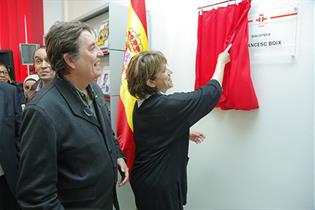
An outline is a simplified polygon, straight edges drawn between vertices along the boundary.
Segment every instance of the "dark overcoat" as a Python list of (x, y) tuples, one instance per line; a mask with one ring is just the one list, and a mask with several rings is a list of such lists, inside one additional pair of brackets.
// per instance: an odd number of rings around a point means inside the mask
[(5, 174), (5, 177), (9, 187), (13, 194), (15, 194), (15, 190), (17, 178), (17, 151), (18, 131), (20, 123), (21, 113), (21, 106), (19, 102), (17, 91), (16, 87), (6, 83), (0, 82), (0, 162)]
[(131, 185), (135, 196), (136, 204), (139, 210), (182, 210), (185, 203), (186, 205), (187, 181), (186, 171), (188, 160), (189, 128), (213, 109), (219, 100), (221, 95), (221, 85), (215, 80), (211, 80), (208, 84), (195, 91), (187, 93), (177, 93), (169, 95), (156, 94), (151, 96), (142, 103), (140, 107), (136, 106), (133, 113), (134, 132), (136, 147), (136, 152), (133, 170), (131, 174)]
[(117, 180), (117, 158), (122, 157), (117, 141), (114, 137), (104, 99), (100, 89), (94, 84), (89, 85), (89, 88), (97, 117), (84, 105), (72, 84), (65, 80), (57, 77), (46, 87), (36, 94), (24, 111), (21, 128), (21, 156), (17, 189), (18, 200), (23, 209), (48, 209), (52, 210), (67, 209), (101, 209), (108, 210), (112, 209), (115, 196), (115, 184)]

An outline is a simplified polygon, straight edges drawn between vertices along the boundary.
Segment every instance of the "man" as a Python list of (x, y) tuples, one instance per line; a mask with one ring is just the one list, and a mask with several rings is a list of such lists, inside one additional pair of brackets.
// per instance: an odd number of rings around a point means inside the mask
[(93, 209), (112, 210), (114, 205), (116, 209), (119, 209), (116, 196), (117, 166), (120, 170), (122, 175), (119, 187), (128, 181), (128, 170), (117, 142), (113, 135), (103, 95), (99, 87), (92, 83), (101, 73), (100, 58), (102, 52), (96, 44), (92, 29), (86, 24), (79, 22), (59, 22), (51, 27), (45, 39), (48, 59), (52, 67), (56, 72), (56, 77), (49, 85), (39, 92), (35, 96), (25, 109), (21, 129), (22, 138), (21, 143), (21, 152), (18, 183), (17, 188), (17, 197), (22, 209), (48, 209), (52, 210), (73, 209)]
[(0, 82), (4, 82), (9, 83), (10, 81), (9, 70), (8, 72), (7, 66), (3, 63), (0, 62)]
[(27, 104), (39, 90), (46, 86), (50, 81), (54, 79), (55, 75), (55, 71), (53, 71), (50, 64), (47, 59), (47, 57), (46, 48), (43, 46), (37, 49), (36, 49), (33, 56), (33, 60), (34, 68), (40, 79), (31, 87), (31, 89), (28, 94), (25, 103)]
[(10, 72), (10, 68), (3, 63), (0, 62), (0, 82), (5, 82), (10, 84), (16, 87), (19, 101), (20, 104), (23, 104), (24, 102), (23, 84), (15, 81), (12, 78), (11, 80)]
[(0, 145), (0, 210), (14, 210), (18, 209), (17, 204), (15, 198), (15, 190), (17, 179), (17, 155), (16, 146), (18, 135), (18, 131), (20, 123), (21, 111), (21, 107), (18, 101), (17, 91), (15, 87), (3, 82), (0, 82)]

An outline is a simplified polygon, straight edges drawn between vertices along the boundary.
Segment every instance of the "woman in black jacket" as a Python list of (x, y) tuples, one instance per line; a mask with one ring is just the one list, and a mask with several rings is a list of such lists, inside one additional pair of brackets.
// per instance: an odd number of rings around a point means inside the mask
[(127, 75), (128, 87), (130, 94), (136, 97), (137, 101), (133, 113), (133, 120), (136, 150), (134, 164), (131, 176), (131, 184), (135, 197), (136, 203), (138, 210), (181, 210), (186, 203), (187, 183), (187, 177), (186, 172), (188, 157), (189, 129), (193, 125), (212, 110), (220, 99), (222, 90), (221, 86), (225, 64), (231, 60), (228, 52), (231, 47), (231, 44), (219, 55), (215, 72), (211, 79), (208, 83), (197, 90), (186, 93), (176, 93), (168, 95), (163, 94), (174, 85), (173, 84), (170, 76), (172, 72), (167, 67), (167, 61), (162, 53), (155, 51), (150, 51), (139, 53), (131, 59), (126, 71)]

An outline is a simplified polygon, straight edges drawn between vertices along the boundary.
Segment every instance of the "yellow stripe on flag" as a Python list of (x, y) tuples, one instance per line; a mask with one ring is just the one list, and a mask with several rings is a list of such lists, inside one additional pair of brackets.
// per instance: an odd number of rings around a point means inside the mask
[(127, 80), (125, 78), (122, 82), (122, 84), (120, 90), (120, 96), (121, 100), (124, 105), (127, 121), (130, 128), (133, 131), (132, 115), (134, 107), (136, 100), (136, 98), (131, 95), (130, 94), (128, 90), (127, 84)]

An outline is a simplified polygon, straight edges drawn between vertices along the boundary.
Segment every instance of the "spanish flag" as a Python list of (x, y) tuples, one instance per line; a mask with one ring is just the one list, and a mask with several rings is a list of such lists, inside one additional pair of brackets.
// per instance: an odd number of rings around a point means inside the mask
[[(124, 70), (122, 76), (122, 84), (120, 90), (120, 98), (118, 104), (118, 112), (116, 128), (117, 128), (117, 135), (120, 146), (126, 158), (129, 169), (131, 171), (133, 167), (133, 163), (135, 156), (135, 145), (133, 133), (133, 128), (132, 113), (136, 102), (136, 98), (130, 95), (127, 85), (126, 75)], [(126, 68), (131, 57), (140, 52), (148, 50), (148, 46), (147, 27), (146, 17), (145, 0), (131, 0), (129, 8), (128, 21), (126, 35), (126, 46), (124, 60), (124, 69), (127, 69)]]

